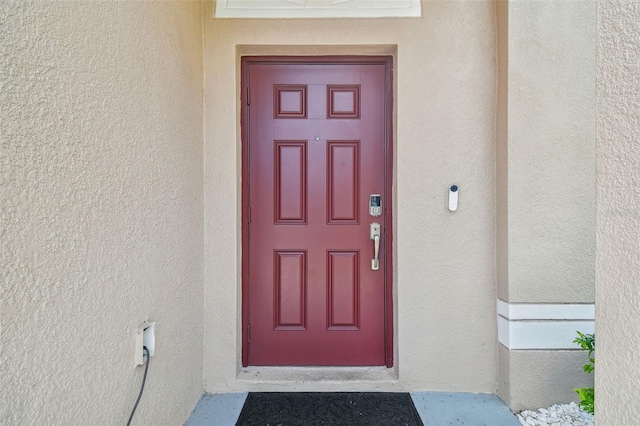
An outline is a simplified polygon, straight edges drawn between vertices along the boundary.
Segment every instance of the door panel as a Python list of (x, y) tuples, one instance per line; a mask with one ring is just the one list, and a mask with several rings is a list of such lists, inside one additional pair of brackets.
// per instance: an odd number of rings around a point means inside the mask
[[(247, 62), (244, 71), (249, 97), (243, 111), (245, 166), (244, 200), (250, 213), (244, 228), (246, 249), (244, 284), (244, 364), (252, 365), (385, 365), (389, 308), (386, 278), (388, 253), (383, 243), (379, 270), (372, 270), (373, 244), (368, 231), (372, 221), (387, 225), (389, 210), (384, 208), (391, 200), (387, 193), (386, 146), (387, 115), (386, 96), (387, 68), (385, 63), (354, 63), (344, 64)], [(379, 217), (370, 217), (368, 205), (370, 194), (382, 194), (383, 214)]]
[(360, 264), (358, 251), (328, 251), (328, 293), (327, 306), (328, 330), (359, 330), (359, 304), (360, 300), (359, 287), (360, 282), (359, 277), (359, 268)]
[(306, 251), (282, 251), (276, 250), (274, 262), (275, 275), (274, 280), (275, 293), (274, 298), (275, 330), (306, 330), (307, 305), (306, 290), (307, 284), (306, 280), (307, 272)]
[(359, 149), (360, 141), (327, 141), (327, 166), (326, 175), (328, 180), (327, 191), (327, 215), (329, 224), (359, 224), (359, 192), (360, 172), (359, 168), (360, 158)]
[(296, 223), (305, 224), (307, 215), (307, 141), (274, 141), (275, 151), (274, 159), (275, 169), (275, 204), (276, 208), (275, 217), (275, 224), (292, 224)]

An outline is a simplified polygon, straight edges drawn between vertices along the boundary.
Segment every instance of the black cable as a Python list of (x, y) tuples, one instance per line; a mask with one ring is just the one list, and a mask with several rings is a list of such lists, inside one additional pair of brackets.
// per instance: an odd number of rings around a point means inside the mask
[(148, 370), (150, 359), (149, 351), (147, 347), (143, 345), (143, 351), (146, 351), (147, 356), (145, 369), (142, 383), (140, 392), (137, 399), (126, 426), (130, 426), (133, 417), (137, 407), (142, 395), (144, 388)]

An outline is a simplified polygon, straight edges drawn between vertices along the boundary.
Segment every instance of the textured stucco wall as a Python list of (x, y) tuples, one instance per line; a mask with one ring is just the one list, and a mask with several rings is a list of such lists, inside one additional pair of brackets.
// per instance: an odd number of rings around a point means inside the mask
[(508, 302), (572, 303), (594, 301), (595, 217), (595, 169), (595, 41), (596, 3), (592, 1), (528, 1), (510, 1), (508, 13), (508, 207), (508, 251), (497, 256), (508, 256)]
[(596, 420), (598, 424), (627, 426), (637, 424), (640, 417), (640, 401), (637, 394), (640, 377), (640, 353), (638, 342), (640, 331), (640, 69), (640, 2), (623, 0), (613, 1), (599, 1), (598, 16), (598, 74), (597, 144), (597, 246), (596, 269), (596, 322), (597, 348), (596, 389)]
[[(326, 20), (215, 20), (208, 13), (205, 23), (205, 135), (205, 390), (216, 392), (238, 389), (355, 389), (495, 391), (496, 385), (494, 165), (495, 71), (495, 15), (493, 2), (473, 1), (465, 2), (424, 2), (422, 19)], [(293, 45), (397, 45), (396, 77), (395, 222), (396, 320), (397, 380), (368, 381), (352, 371), (303, 382), (301, 373), (284, 369), (280, 379), (238, 379), (240, 340), (240, 175), (239, 93), (237, 45)], [(455, 214), (446, 209), (447, 189), (453, 183), (460, 185), (460, 208)], [(324, 53), (367, 52), (365, 48), (339, 49), (324, 48)], [(282, 48), (280, 52), (319, 53), (309, 48)]]
[[(500, 344), (499, 349), (499, 359), (503, 362), (508, 356), (509, 375), (506, 387), (501, 375), (501, 396), (509, 405), (512, 410), (535, 409), (561, 403), (567, 403), (580, 400), (573, 389), (577, 387), (593, 386), (593, 375), (584, 372), (582, 367), (588, 360), (587, 354), (579, 350), (558, 350), (552, 351), (530, 350), (509, 350)], [(507, 390), (508, 399), (502, 393), (503, 389)]]
[(146, 320), (156, 321), (156, 356), (152, 357), (146, 387), (134, 423), (182, 424), (202, 393), (203, 204), (202, 183), (202, 35), (201, 4), (193, 2), (4, 2), (0, 3), (0, 345), (0, 424), (125, 424), (140, 389), (143, 367), (134, 367), (134, 329)]
[[(496, 1), (498, 60), (498, 77), (496, 137), (496, 256), (497, 294), (499, 298), (516, 306), (556, 303), (564, 305), (588, 303), (594, 301), (595, 218), (595, 50), (596, 28), (596, 3), (592, 1), (523, 1)], [(577, 399), (573, 387), (590, 384), (593, 379), (582, 372), (580, 362), (586, 358), (580, 351), (548, 351), (544, 343), (527, 350), (510, 350), (501, 344), (498, 348), (498, 393), (513, 409), (534, 408)], [(524, 332), (517, 322), (508, 322), (511, 333)], [(540, 318), (551, 331), (555, 322)]]
[(508, 166), (509, 124), (508, 117), (509, 83), (509, 0), (495, 1), (496, 9), (497, 76), (496, 138), (495, 143), (496, 167), (496, 275), (497, 297), (504, 301), (509, 301), (509, 247), (508, 243), (509, 207), (509, 170)]

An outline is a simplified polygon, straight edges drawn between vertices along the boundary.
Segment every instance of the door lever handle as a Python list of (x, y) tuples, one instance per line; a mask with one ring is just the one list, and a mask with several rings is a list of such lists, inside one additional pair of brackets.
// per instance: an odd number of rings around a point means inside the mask
[(379, 223), (375, 222), (370, 224), (370, 239), (374, 241), (374, 257), (371, 261), (371, 270), (375, 271), (379, 270), (379, 252), (381, 231), (381, 227)]

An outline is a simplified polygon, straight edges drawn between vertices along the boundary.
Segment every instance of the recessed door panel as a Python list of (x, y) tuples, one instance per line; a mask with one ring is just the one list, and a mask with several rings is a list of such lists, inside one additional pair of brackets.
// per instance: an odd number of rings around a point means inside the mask
[(327, 85), (327, 103), (328, 107), (327, 112), (327, 118), (333, 119), (340, 118), (360, 118), (360, 85)]
[[(243, 112), (243, 364), (269, 366), (390, 365), (391, 295), (387, 278), (391, 246), (384, 231), (376, 243), (380, 248), (378, 269), (372, 268), (375, 246), (370, 234), (371, 223), (378, 222), (385, 230), (390, 220), (389, 159), (389, 60), (367, 58), (359, 62), (347, 57), (344, 64), (334, 58), (326, 63), (317, 59), (305, 64), (302, 60), (275, 60), (248, 58), (243, 61), (243, 85), (246, 95)], [(370, 194), (381, 194), (383, 211), (380, 217), (369, 216)]]
[(275, 292), (274, 299), (275, 303), (274, 310), (274, 317), (275, 321), (274, 328), (277, 330), (304, 330), (306, 327), (306, 306), (307, 302), (306, 293), (306, 279), (307, 275), (306, 260), (306, 252), (302, 251), (275, 251), (275, 263), (274, 267), (275, 271), (274, 288)]
[(357, 330), (359, 321), (359, 307), (360, 303), (359, 284), (359, 253), (356, 251), (328, 251), (328, 269), (327, 274), (328, 280), (327, 287), (328, 291), (327, 304), (328, 330)]
[(307, 85), (274, 85), (274, 118), (307, 118)]
[(289, 223), (305, 223), (307, 208), (307, 166), (306, 141), (275, 141), (275, 155), (274, 161), (275, 175), (274, 189), (276, 210), (275, 215), (275, 222), (280, 224)]
[(359, 156), (359, 141), (327, 141), (327, 155), (328, 159), (327, 163), (328, 191), (327, 197), (328, 205), (328, 223), (335, 224), (358, 223), (359, 201), (359, 184), (360, 180), (359, 165), (360, 161)]

